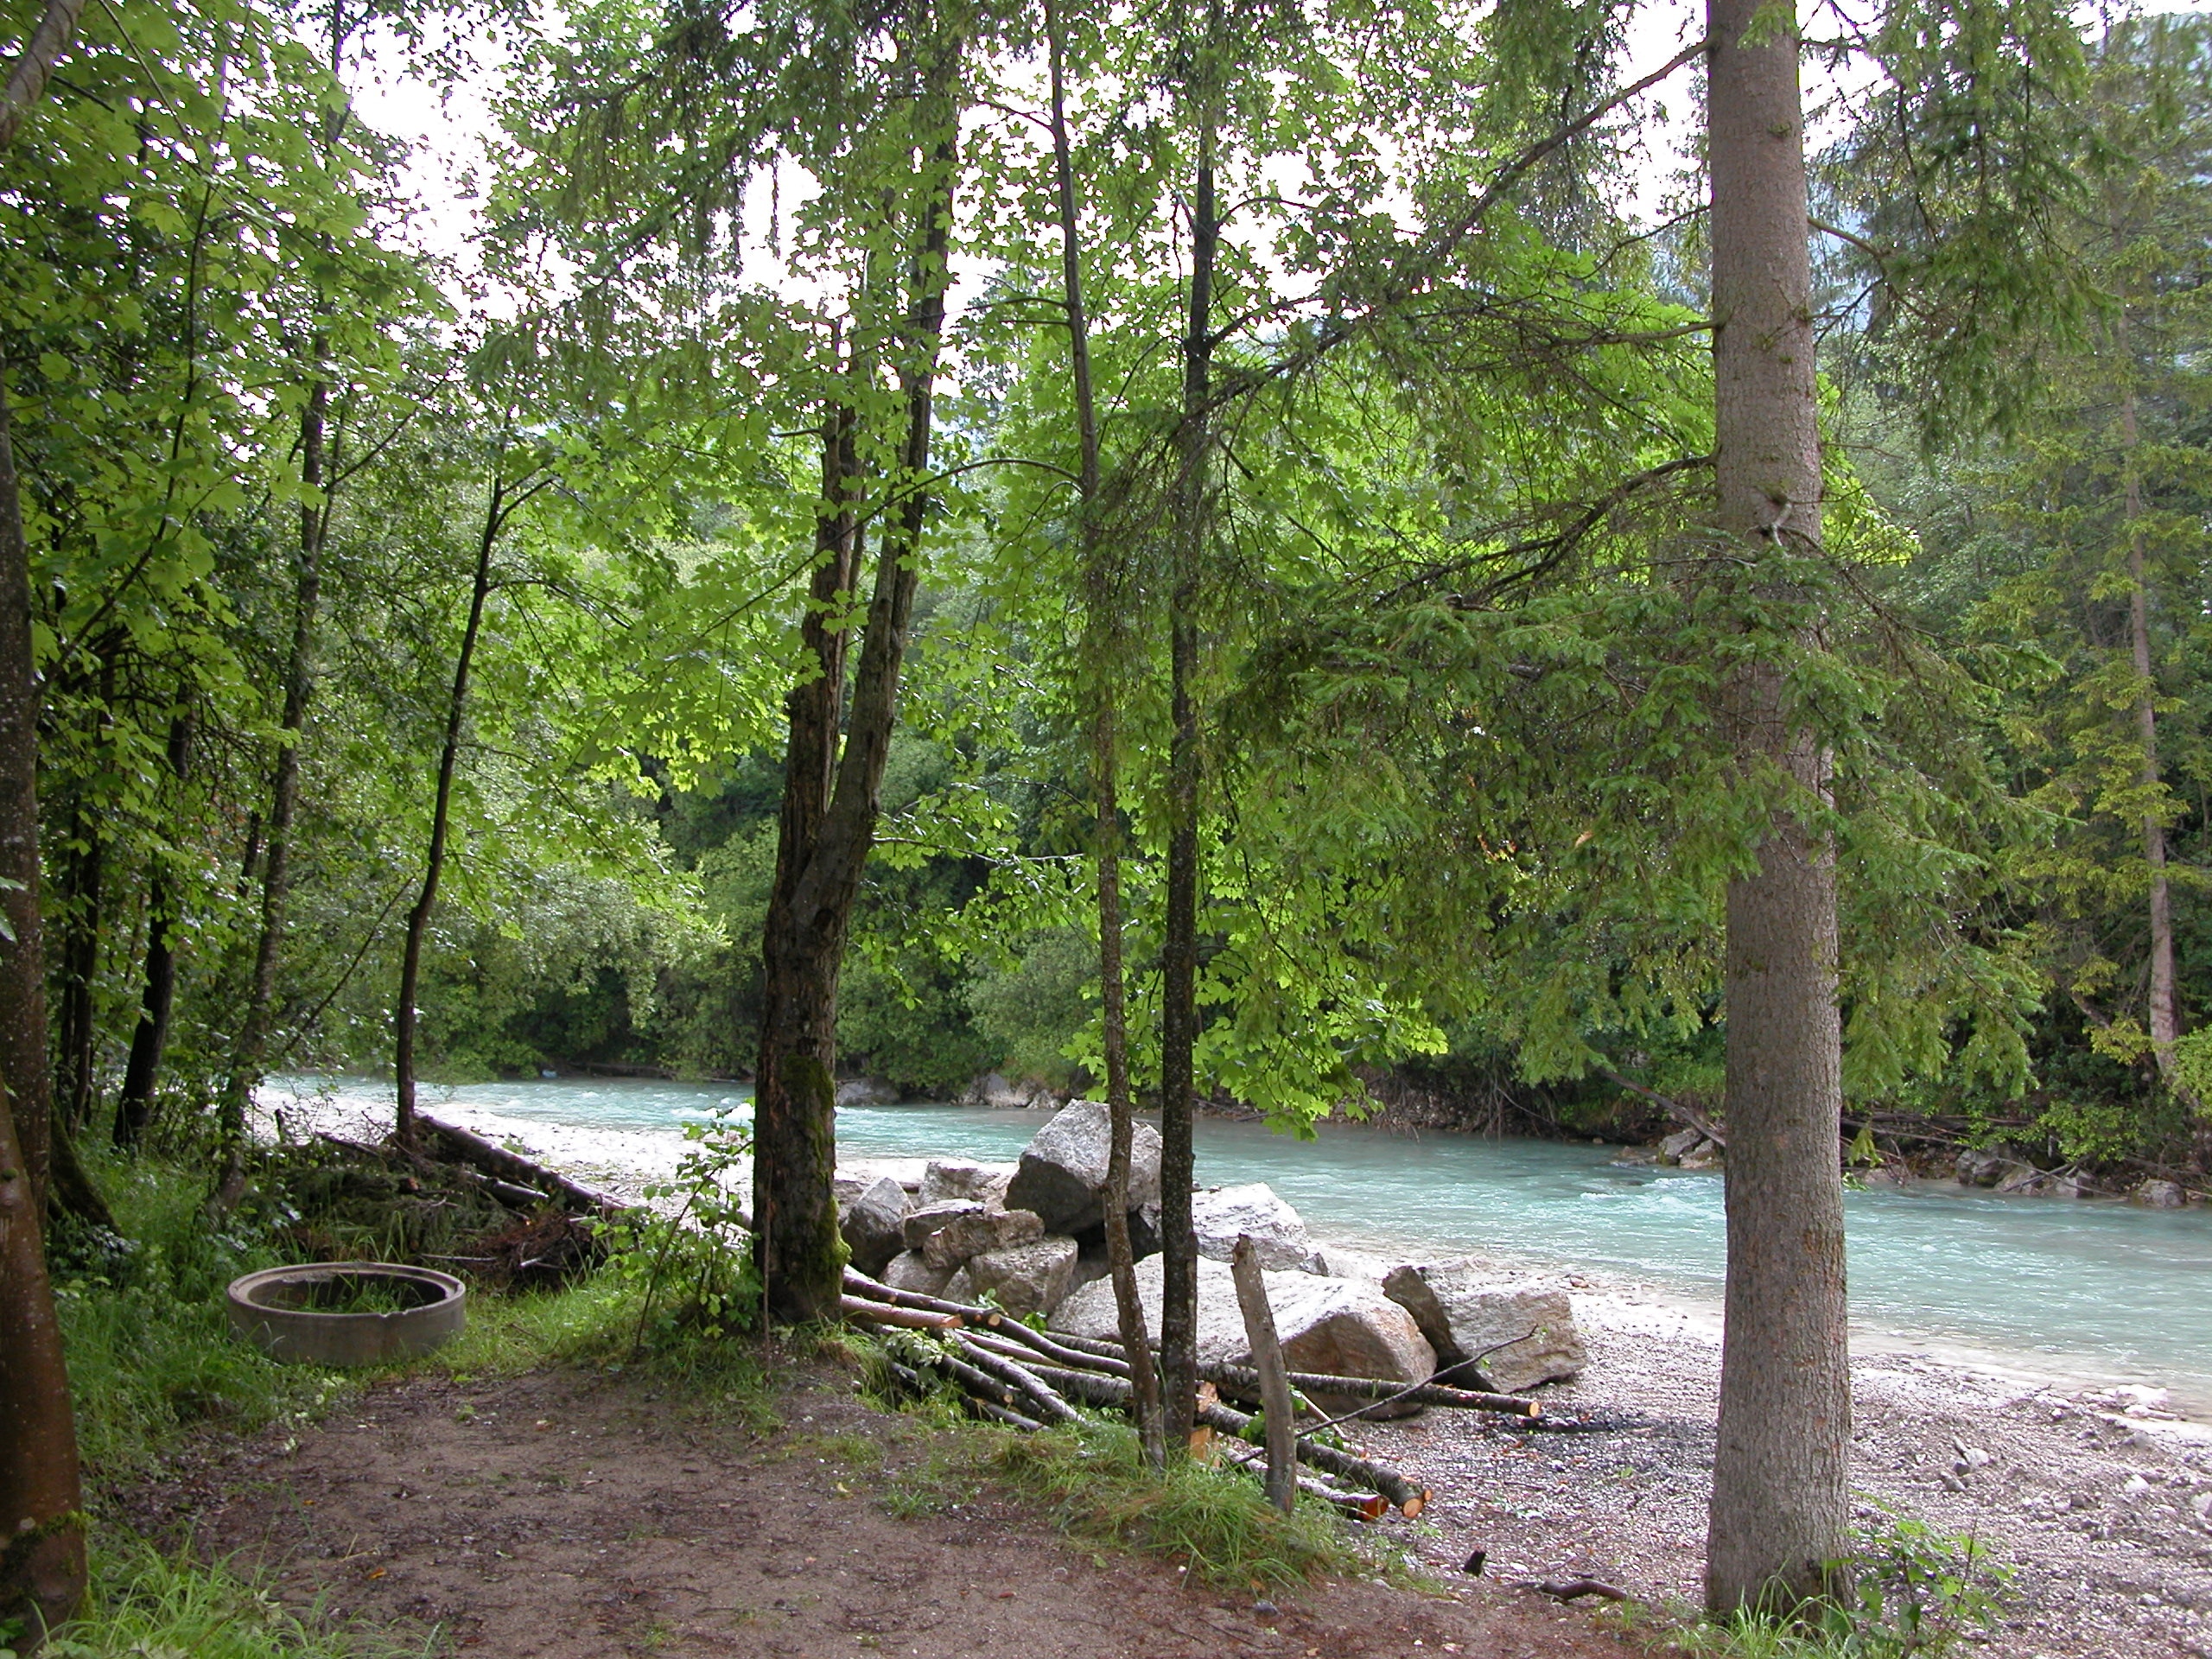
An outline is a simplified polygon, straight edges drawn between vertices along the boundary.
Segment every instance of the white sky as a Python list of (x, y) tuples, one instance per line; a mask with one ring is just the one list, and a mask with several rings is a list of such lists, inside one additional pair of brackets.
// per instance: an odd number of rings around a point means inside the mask
[[(466, 272), (477, 270), (471, 246), (482, 225), (481, 208), (468, 181), (486, 173), (487, 141), (494, 136), (488, 99), (506, 60), (499, 45), (479, 37), (468, 42), (480, 73), (455, 86), (436, 90), (406, 74), (404, 52), (387, 39), (367, 53), (353, 88), (358, 110), (369, 124), (410, 144), (412, 155), (404, 181), (418, 202), (410, 236), (423, 251), (450, 258)], [(1648, 223), (1656, 216), (1687, 162), (1686, 142), (1694, 135), (1693, 67), (1688, 66), (1639, 100), (1638, 113), (1647, 119), (1644, 159), (1631, 173), (1628, 215)], [(1668, 60), (1702, 28), (1705, 7), (1697, 0), (1659, 0), (1640, 6), (1631, 22), (1619, 82), (1629, 84)], [(1815, 110), (1838, 91), (1808, 55), (1806, 100)], [(2145, 0), (2134, 10), (2152, 14), (2191, 10), (2212, 0)], [(1806, 18), (1808, 35), (1830, 33), (1829, 0), (1817, 0)], [(1808, 140), (1815, 148), (1836, 135), (1837, 121), (1815, 119)], [(2094, 26), (2111, 9), (2088, 3), (2077, 11), (2085, 25)]]

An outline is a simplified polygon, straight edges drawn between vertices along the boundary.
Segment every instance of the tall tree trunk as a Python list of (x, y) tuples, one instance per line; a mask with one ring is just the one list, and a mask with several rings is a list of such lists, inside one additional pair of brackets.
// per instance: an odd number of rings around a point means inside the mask
[(15, 1135), (15, 1113), (0, 1110), (0, 1621), (20, 1620), (31, 1630), (30, 1649), (44, 1629), (67, 1618), (80, 1600), (87, 1580), (79, 1479), (70, 1389), (42, 1249), (41, 1205)]
[(97, 991), (105, 874), (105, 844), (98, 811), (87, 815), (80, 801), (71, 813), (73, 855), (69, 861), (60, 966), (60, 1001), (54, 1106), (62, 1130), (74, 1130), (86, 1122), (94, 1087), (97, 1050)]
[[(1726, 897), (1727, 1273), (1719, 1430), (1709, 1521), (1707, 1603), (1716, 1612), (1821, 1592), (1844, 1550), (1850, 1407), (1839, 1131), (1840, 1097), (1834, 849), (1787, 804), (1777, 805), (1752, 874), (1730, 881)], [(1709, 0), (1709, 124), (1719, 510), (1731, 570), (1746, 562), (1755, 603), (1802, 603), (1807, 597), (1776, 564), (1820, 550), (1821, 486), (1796, 25), (1749, 0)], [(1726, 691), (1728, 725), (1750, 782), (1779, 772), (1804, 800), (1826, 795), (1828, 760), (1780, 669), (1762, 662), (1736, 672)]]
[(435, 788), (433, 817), (422, 887), (408, 919), (397, 1002), (394, 1014), (396, 1102), (394, 1139), (402, 1147), (412, 1150), (416, 1139), (416, 1088), (415, 1045), (422, 949), (434, 910), (448, 842), (451, 794), (465, 715), (473, 662), (490, 585), (492, 556), (505, 518), (505, 486), (496, 454), (492, 486), (472, 580), (470, 603), (448, 700)]
[(1194, 1086), (1199, 805), (1201, 757), (1195, 682), (1198, 671), (1197, 592), (1206, 533), (1206, 474), (1210, 445), (1211, 302), (1219, 226), (1216, 198), (1214, 105), (1210, 87), (1201, 90), (1180, 424), (1173, 530), (1173, 569), (1169, 603), (1172, 733), (1168, 810), (1167, 888), (1162, 954), (1161, 1173), (1163, 1296), (1161, 1352), (1166, 1440), (1173, 1452), (1186, 1449), (1193, 1426), (1197, 1383), (1197, 1251), (1192, 1218)]
[[(42, 1248), (51, 1103), (39, 899), (40, 865), (36, 790), (38, 689), (31, 623), (29, 553), (22, 518), (4, 361), (0, 363), (0, 1619), (21, 1620), (33, 1630), (23, 1649), (35, 1650), (43, 1630), (68, 1618), (82, 1599), (87, 1575), (79, 1473), (69, 1383)], [(6, 152), (41, 96), (54, 64), (73, 38), (82, 0), (52, 0), (0, 92), (0, 153)]]
[(42, 1216), (50, 1171), (52, 1101), (41, 902), (36, 730), (40, 697), (32, 639), (29, 564), (4, 379), (0, 379), (0, 905), (7, 925), (0, 938), (0, 1076), (8, 1079), (17, 1148), (28, 1177), (34, 1216)]
[[(833, 696), (836, 680), (825, 674), (795, 691), (776, 871), (764, 929), (764, 1007), (755, 1100), (754, 1226), (770, 1317), (791, 1322), (836, 1317), (844, 1254), (835, 1208), (835, 1030), (837, 993), (849, 922), (880, 810), (881, 781), (895, 723), (899, 679), (919, 572), (920, 542), (931, 498), (926, 483), (933, 427), (933, 396), (945, 313), (958, 125), (954, 91), (962, 47), (925, 16), (921, 27), (933, 35), (921, 91), (920, 124), (939, 136), (925, 161), (899, 373), (906, 416), (894, 518), (879, 541), (874, 580), (841, 754), (831, 700), (825, 718), (813, 705)], [(840, 436), (837, 459), (825, 465), (827, 522), (833, 526), (847, 510), (851, 479)], [(838, 560), (834, 545), (816, 577), (817, 595)], [(828, 668), (826, 639), (814, 641), (816, 669)], [(824, 796), (821, 776), (832, 766), (835, 783)]]
[[(319, 377), (312, 383), (301, 417), (302, 481), (308, 494), (300, 505), (293, 628), (287, 660), (278, 751), (262, 846), (262, 913), (245, 1010), (235, 1034), (225, 1089), (219, 1104), (218, 1132), (224, 1151), (224, 1169), (213, 1202), (217, 1209), (229, 1209), (242, 1189), (247, 1105), (259, 1080), (269, 1038), (276, 974), (289, 906), (290, 833), (296, 809), (300, 748), (307, 712), (314, 692), (314, 662), (322, 554), (329, 521), (329, 499), (324, 489), (324, 445), (328, 408), (328, 384)], [(326, 348), (319, 336), (312, 347), (319, 365)]]
[[(178, 897), (168, 860), (156, 856), (150, 878), (148, 898), (148, 930), (140, 1017), (133, 1034), (114, 1119), (113, 1139), (118, 1147), (136, 1147), (150, 1122), (154, 1092), (169, 1030), (176, 978), (176, 962), (171, 939)], [(193, 720), (188, 711), (174, 716), (168, 738), (167, 758), (172, 778), (181, 785), (188, 777)]]
[[(2121, 372), (2129, 378), (2122, 404), (2124, 506), (2127, 524), (2130, 591), (2130, 644), (2133, 665), (2141, 690), (2134, 712), (2142, 756), (2140, 777), (2149, 795), (2161, 792), (2162, 772), (2158, 745), (2157, 692), (2148, 618), (2149, 601), (2139, 458), (2139, 429), (2125, 304), (2118, 329)], [(2149, 874), (2148, 913), (2150, 944), (2146, 1024), (2158, 1072), (2169, 1087), (2174, 1086), (2174, 1043), (2179, 1033), (2176, 988), (2176, 964), (2164, 820), (2154, 806), (2145, 810), (2140, 831)]]
[(1135, 1125), (1128, 1068), (1120, 871), (1121, 836), (1118, 789), (1116, 651), (1122, 625), (1099, 522), (1100, 446), (1080, 256), (1079, 224), (1070, 137), (1065, 117), (1064, 22), (1053, 0), (1046, 0), (1052, 137), (1062, 247), (1063, 301), (1070, 338), (1071, 371), (1078, 440), (1079, 552), (1086, 601), (1084, 659), (1095, 712), (1092, 733), (1103, 1040), (1109, 1119), (1105, 1233), (1121, 1340), (1131, 1370), (1135, 1410), (1143, 1454), (1154, 1469), (1166, 1465), (1159, 1383), (1136, 1277), (1128, 1215)]

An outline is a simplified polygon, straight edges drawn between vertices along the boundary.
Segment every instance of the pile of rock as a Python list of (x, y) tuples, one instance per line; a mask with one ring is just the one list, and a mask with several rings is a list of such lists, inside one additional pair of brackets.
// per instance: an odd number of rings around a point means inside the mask
[[(1251, 1359), (1228, 1261), (1240, 1236), (1255, 1239), (1285, 1357), (1294, 1371), (1415, 1382), (1440, 1375), (1457, 1385), (1511, 1393), (1577, 1375), (1586, 1361), (1566, 1291), (1535, 1281), (1498, 1277), (1470, 1263), (1421, 1264), (1314, 1245), (1297, 1211), (1262, 1183), (1194, 1192), (1192, 1209), (1198, 1252), (1198, 1356), (1202, 1363), (1243, 1364)], [(1014, 1165), (931, 1160), (907, 1184), (894, 1175), (840, 1181), (841, 1224), (855, 1268), (893, 1287), (965, 1303), (988, 1298), (1018, 1318), (1043, 1313), (1054, 1330), (1109, 1340), (1118, 1337), (1118, 1315), (1105, 1264), (1104, 1227), (1109, 1113), (1101, 1103), (1074, 1101), (1046, 1122)], [(1128, 1217), (1148, 1327), (1157, 1338), (1163, 1301), (1158, 1236), (1161, 1145), (1156, 1129), (1138, 1124), (1133, 1143)]]

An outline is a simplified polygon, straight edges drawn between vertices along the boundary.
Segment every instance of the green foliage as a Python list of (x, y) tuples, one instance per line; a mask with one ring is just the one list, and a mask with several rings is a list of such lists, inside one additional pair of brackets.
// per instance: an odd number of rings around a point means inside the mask
[(162, 1659), (164, 1655), (192, 1655), (196, 1659), (398, 1659), (435, 1651), (435, 1637), (410, 1643), (396, 1636), (334, 1621), (315, 1608), (301, 1615), (283, 1607), (274, 1593), (226, 1563), (200, 1561), (187, 1553), (169, 1555), (143, 1541), (133, 1540), (95, 1548), (91, 1561), (94, 1600), (87, 1610), (54, 1633), (40, 1651), (54, 1659)]
[(1668, 1634), (1669, 1648), (1704, 1659), (1897, 1659), (1953, 1652), (1963, 1644), (1988, 1639), (2011, 1571), (1993, 1560), (1987, 1548), (1971, 1537), (1942, 1535), (1909, 1517), (1888, 1516), (1882, 1524), (1859, 1534), (1855, 1554), (1841, 1569), (1848, 1587), (1830, 1601), (1810, 1603), (1786, 1618), (1742, 1611), (1720, 1622), (1690, 1624)]
[(609, 1226), (610, 1272), (635, 1292), (639, 1302), (631, 1355), (677, 1349), (757, 1327), (762, 1319), (763, 1284), (752, 1260), (752, 1233), (743, 1214), (747, 1197), (734, 1179), (749, 1166), (750, 1131), (721, 1108), (709, 1122), (686, 1124), (687, 1149), (672, 1179), (645, 1186), (646, 1209), (632, 1211)]
[(1037, 1433), (976, 1428), (985, 1448), (981, 1466), (1044, 1508), (1056, 1523), (1076, 1535), (1173, 1560), (1205, 1582), (1241, 1589), (1294, 1590), (1318, 1577), (1395, 1570), (1398, 1564), (1353, 1533), (1339, 1517), (1316, 1500), (1302, 1497), (1288, 1516), (1266, 1502), (1260, 1484), (1242, 1474), (1185, 1459), (1160, 1475), (1146, 1466), (1135, 1431), (1117, 1423), (1087, 1421)]

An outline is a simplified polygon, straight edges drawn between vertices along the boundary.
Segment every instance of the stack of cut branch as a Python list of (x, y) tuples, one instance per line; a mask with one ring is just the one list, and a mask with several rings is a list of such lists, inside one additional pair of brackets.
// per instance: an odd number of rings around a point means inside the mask
[[(1118, 1344), (1030, 1328), (993, 1307), (954, 1302), (891, 1287), (848, 1268), (842, 1305), (846, 1319), (914, 1332), (918, 1339), (900, 1344), (893, 1372), (918, 1393), (929, 1386), (926, 1372), (953, 1384), (977, 1415), (1026, 1430), (1077, 1419), (1077, 1404), (1128, 1410), (1133, 1392), (1128, 1361)], [(1395, 1470), (1316, 1437), (1325, 1423), (1298, 1438), (1299, 1487), (1348, 1514), (1373, 1521), (1395, 1507), (1408, 1517), (1419, 1515), (1430, 1493)], [(1288, 1384), (1300, 1394), (1497, 1412), (1532, 1419), (1541, 1409), (1532, 1400), (1436, 1385), (1289, 1372)], [(1241, 1442), (1256, 1440), (1259, 1431), (1255, 1415), (1221, 1402), (1219, 1394), (1257, 1403), (1259, 1376), (1245, 1367), (1204, 1365), (1198, 1421)], [(1257, 1473), (1264, 1467), (1256, 1446), (1231, 1447), (1230, 1459)]]

